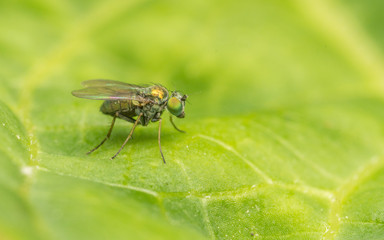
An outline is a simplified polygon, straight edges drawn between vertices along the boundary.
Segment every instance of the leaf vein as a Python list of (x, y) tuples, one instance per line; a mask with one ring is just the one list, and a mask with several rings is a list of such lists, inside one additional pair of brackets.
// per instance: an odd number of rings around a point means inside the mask
[(283, 235), (278, 235), (262, 236), (256, 236), (257, 239), (283, 239), (290, 238), (295, 236), (312, 235), (321, 235), (321, 232), (296, 232), (298, 233), (294, 233)]
[(340, 228), (342, 208), (344, 202), (349, 195), (355, 191), (358, 186), (369, 179), (373, 175), (384, 167), (384, 158), (379, 158), (375, 156), (364, 166), (356, 171), (350, 178), (346, 180), (344, 184), (339, 187), (335, 194), (335, 198), (332, 200), (330, 208), (329, 217), (329, 227), (325, 233), (324, 231), (323, 238), (324, 240), (329, 239), (334, 239)]
[(216, 239), (212, 226), (212, 225), (210, 221), (208, 212), (207, 207), (207, 199), (201, 199), (202, 210), (203, 214), (203, 219), (209, 233), (209, 236), (210, 234), (212, 240)]
[(82, 180), (88, 181), (105, 185), (113, 187), (122, 188), (135, 191), (144, 193), (152, 196), (158, 198), (159, 196), (160, 195), (156, 192), (155, 191), (139, 187), (129, 185), (125, 185), (113, 183), (106, 182), (88, 178), (84, 177), (76, 176), (58, 172), (47, 169), (42, 167), (37, 166), (34, 168), (40, 171), (47, 172), (61, 176), (79, 179)]
[(249, 160), (241, 155), (241, 154), (232, 147), (218, 139), (208, 136), (200, 134), (196, 135), (196, 136), (207, 140), (212, 142), (222, 147), (232, 153), (238, 157), (242, 160), (249, 166), (260, 176), (262, 177), (265, 182), (269, 184), (273, 184), (273, 180), (265, 173), (255, 165)]
[(384, 222), (368, 222), (352, 221), (343, 221), (340, 223), (347, 224), (362, 225), (377, 225), (384, 226)]
[(341, 179), (338, 177), (334, 175), (329, 173), (329, 171), (328, 171), (319, 165), (311, 161), (305, 160), (305, 158), (302, 153), (286, 140), (274, 132), (263, 125), (258, 123), (257, 124), (261, 130), (269, 134), (276, 141), (287, 150), (300, 161), (319, 173), (323, 176), (336, 182), (340, 183)]

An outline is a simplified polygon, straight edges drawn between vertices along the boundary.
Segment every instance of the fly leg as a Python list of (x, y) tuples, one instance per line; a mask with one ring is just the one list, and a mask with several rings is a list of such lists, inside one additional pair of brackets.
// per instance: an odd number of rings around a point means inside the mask
[(135, 123), (137, 121), (131, 117), (127, 117), (119, 113), (117, 113), (117, 116), (121, 119), (131, 123)]
[[(117, 113), (118, 117), (121, 119), (134, 124), (136, 121), (136, 120), (131, 117), (127, 117), (121, 114)], [(133, 139), (133, 136), (131, 136), (131, 139)]]
[(166, 164), (166, 162), (162, 152), (161, 143), (161, 124), (162, 120), (160, 117), (159, 122), (158, 137), (158, 143), (161, 156), (163, 160), (164, 164)]
[(183, 133), (187, 133), (185, 131), (181, 130), (174, 124), (173, 119), (171, 114), (170, 117), (170, 121), (174, 128), (178, 131)]
[(94, 148), (85, 154), (89, 154), (93, 152), (99, 148), (99, 147), (103, 145), (105, 141), (109, 139), (113, 128), (114, 126), (115, 121), (118, 114), (117, 112), (116, 114), (113, 118), (110, 128), (106, 136), (99, 145), (98, 145)]
[(131, 137), (135, 129), (135, 128), (140, 120), (141, 116), (142, 118), (143, 113), (140, 113), (137, 118), (128, 136), (119, 150), (111, 159), (112, 160), (117, 156), (124, 147)]

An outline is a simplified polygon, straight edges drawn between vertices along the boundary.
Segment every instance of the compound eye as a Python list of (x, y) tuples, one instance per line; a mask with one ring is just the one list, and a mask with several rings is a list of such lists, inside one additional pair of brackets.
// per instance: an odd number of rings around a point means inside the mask
[(168, 109), (170, 113), (176, 116), (178, 116), (182, 114), (183, 108), (181, 101), (177, 98), (175, 97), (171, 97), (168, 101), (167, 105), (167, 109)]

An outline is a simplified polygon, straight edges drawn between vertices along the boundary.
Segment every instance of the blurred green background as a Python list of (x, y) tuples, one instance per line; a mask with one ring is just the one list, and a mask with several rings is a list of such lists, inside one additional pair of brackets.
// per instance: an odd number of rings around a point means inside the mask
[[(6, 0), (0, 3), (0, 136), (3, 142), (0, 147), (0, 239), (282, 239), (384, 239), (383, 153), (384, 29), (384, 1), (305, 0), (181, 1), (116, 1)], [(165, 121), (162, 135), (164, 154), (169, 164), (163, 166), (156, 144), (157, 124), (138, 129), (133, 140), (115, 161), (108, 160), (118, 149), (129, 130), (130, 125), (118, 120), (111, 140), (91, 157), (84, 154), (103, 139), (111, 119), (97, 112), (101, 102), (76, 99), (69, 92), (81, 88), (80, 82), (89, 79), (110, 79), (133, 83), (159, 83), (172, 90), (179, 90), (189, 96), (185, 119), (177, 120), (177, 125), (188, 132), (184, 135), (178, 133)]]

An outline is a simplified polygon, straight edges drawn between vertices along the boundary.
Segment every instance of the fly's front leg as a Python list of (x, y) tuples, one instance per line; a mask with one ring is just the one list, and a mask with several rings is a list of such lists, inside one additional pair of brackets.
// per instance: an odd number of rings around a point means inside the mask
[(170, 117), (170, 121), (174, 128), (178, 131), (183, 133), (187, 133), (185, 131), (181, 130), (174, 124), (173, 119), (171, 114)]
[(86, 153), (89, 154), (93, 152), (99, 148), (99, 147), (103, 145), (106, 140), (110, 138), (111, 133), (114, 126), (115, 121), (117, 116), (118, 116), (118, 113), (116, 113), (114, 117), (113, 115), (113, 119), (109, 130), (106, 136), (99, 145), (98, 145), (94, 148), (88, 152)]
[(139, 122), (141, 117), (143, 116), (143, 113), (140, 113), (137, 118), (128, 136), (119, 150), (111, 159), (111, 160), (115, 158), (120, 152), (124, 147), (131, 137), (135, 129), (135, 128)]

